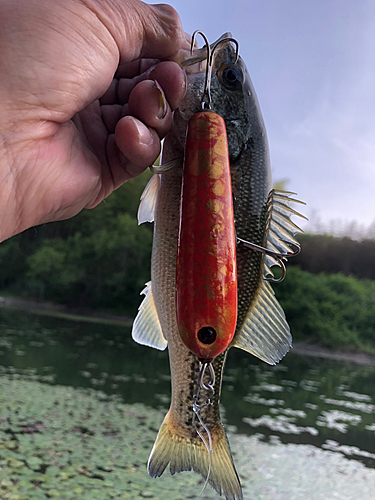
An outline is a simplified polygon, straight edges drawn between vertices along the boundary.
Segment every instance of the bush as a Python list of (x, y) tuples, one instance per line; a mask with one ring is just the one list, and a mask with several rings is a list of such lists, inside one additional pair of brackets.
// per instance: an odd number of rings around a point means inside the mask
[(375, 282), (368, 280), (360, 280), (340, 274), (331, 275), (319, 274), (315, 275), (302, 270), (297, 267), (292, 267), (287, 270), (286, 278), (282, 283), (274, 285), (275, 292), (285, 312), (295, 340), (304, 340), (309, 339), (322, 341), (327, 346), (348, 347), (375, 351)]
[(0, 287), (9, 293), (54, 301), (81, 308), (99, 308), (134, 315), (141, 299), (139, 295), (146, 281), (150, 280), (150, 266), (152, 235), (151, 225), (147, 224), (138, 227), (136, 215), (141, 193), (151, 174), (146, 174), (126, 184), (93, 210), (87, 210), (70, 220), (44, 225), (26, 232), (0, 244)]

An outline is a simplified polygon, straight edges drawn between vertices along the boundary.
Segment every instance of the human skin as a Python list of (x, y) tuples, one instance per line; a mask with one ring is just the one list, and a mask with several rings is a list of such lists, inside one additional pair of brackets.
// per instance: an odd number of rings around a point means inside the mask
[(72, 217), (85, 208), (93, 208), (126, 181), (138, 175), (154, 162), (160, 151), (160, 142), (171, 127), (173, 113), (185, 91), (185, 78), (182, 70), (173, 60), (179, 50), (189, 48), (188, 38), (183, 31), (178, 14), (168, 5), (150, 6), (138, 0), (8, 0), (0, 0), (0, 241), (35, 225)]

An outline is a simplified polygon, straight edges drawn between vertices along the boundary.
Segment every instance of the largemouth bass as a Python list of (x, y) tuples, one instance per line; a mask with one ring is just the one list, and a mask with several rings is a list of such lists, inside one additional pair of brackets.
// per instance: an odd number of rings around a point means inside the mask
[[(171, 406), (161, 426), (148, 462), (148, 472), (153, 477), (160, 476), (169, 464), (171, 473), (193, 470), (201, 474), (219, 494), (224, 494), (227, 500), (239, 500), (243, 499), (241, 487), (233, 462), (227, 438), (220, 419), (219, 406), (223, 370), (227, 352), (217, 356), (213, 362), (215, 376), (215, 392), (210, 404), (201, 409), (200, 416), (211, 436), (212, 452), (208, 453), (206, 445), (198, 434), (193, 421), (193, 398), (196, 393), (200, 362), (182, 342), (178, 332), (175, 297), (176, 279), (176, 259), (179, 227), (182, 169), (187, 123), (190, 117), (201, 109), (201, 99), (204, 88), (206, 51), (200, 48), (181, 62), (187, 73), (187, 94), (175, 114), (173, 129), (165, 139), (161, 167), (151, 179), (142, 196), (139, 212), (139, 222), (154, 221), (154, 232), (150, 281), (143, 291), (145, 297), (134, 322), (132, 336), (137, 342), (164, 350), (168, 344), (172, 383)], [(299, 214), (289, 207), (291, 193), (274, 192), (271, 183), (269, 155), (266, 132), (256, 95), (244, 62), (240, 57), (234, 64), (234, 48), (230, 42), (220, 44), (216, 52), (211, 77), (212, 110), (224, 119), (227, 131), (232, 185), (235, 228), (238, 242), (236, 250), (237, 258), (238, 304), (236, 331), (231, 346), (240, 348), (270, 364), (275, 364), (287, 353), (291, 345), (291, 334), (283, 312), (265, 276), (272, 277), (271, 266), (279, 263), (279, 259), (259, 251), (258, 247), (268, 249), (276, 254), (291, 254), (298, 243), (294, 237), (300, 230), (291, 220), (291, 214)], [(253, 249), (240, 241), (252, 242)]]

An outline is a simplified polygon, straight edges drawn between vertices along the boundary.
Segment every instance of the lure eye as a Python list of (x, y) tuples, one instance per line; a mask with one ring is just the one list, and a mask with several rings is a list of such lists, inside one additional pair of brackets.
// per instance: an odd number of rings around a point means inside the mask
[(242, 73), (238, 67), (234, 66), (228, 66), (223, 69), (220, 76), (220, 79), (222, 83), (227, 89), (231, 90), (235, 90), (242, 85), (243, 77)]
[(203, 327), (199, 330), (197, 335), (200, 342), (207, 345), (212, 344), (216, 339), (216, 332), (214, 328), (206, 326), (207, 327)]

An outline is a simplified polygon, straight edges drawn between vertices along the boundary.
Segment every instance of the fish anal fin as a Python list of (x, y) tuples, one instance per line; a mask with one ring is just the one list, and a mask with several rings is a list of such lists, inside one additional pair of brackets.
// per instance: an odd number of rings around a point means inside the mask
[(167, 346), (167, 341), (164, 336), (159, 319), (156, 308), (152, 290), (152, 283), (148, 282), (142, 292), (145, 296), (139, 308), (138, 313), (133, 323), (132, 332), (132, 337), (137, 343), (158, 349), (163, 351)]
[(246, 351), (261, 359), (269, 364), (273, 365), (280, 361), (290, 349), (292, 341), (289, 327), (286, 321), (284, 312), (279, 304), (269, 283), (265, 281), (262, 281), (260, 287), (258, 294), (249, 310), (240, 330), (236, 333), (232, 342), (231, 346), (237, 347)]
[(243, 500), (242, 490), (237, 473), (234, 466), (227, 438), (222, 424), (216, 427), (215, 432), (211, 432), (212, 442), (212, 453), (209, 453), (204, 444), (199, 437), (193, 438), (187, 434), (185, 429), (179, 427), (173, 420), (171, 412), (168, 412), (161, 426), (149, 459), (147, 468), (150, 476), (154, 478), (161, 476), (169, 464), (171, 474), (178, 472), (193, 470), (201, 475), (206, 480), (210, 467), (210, 455), (211, 457), (211, 468), (208, 482), (219, 494), (223, 494), (227, 500)]

